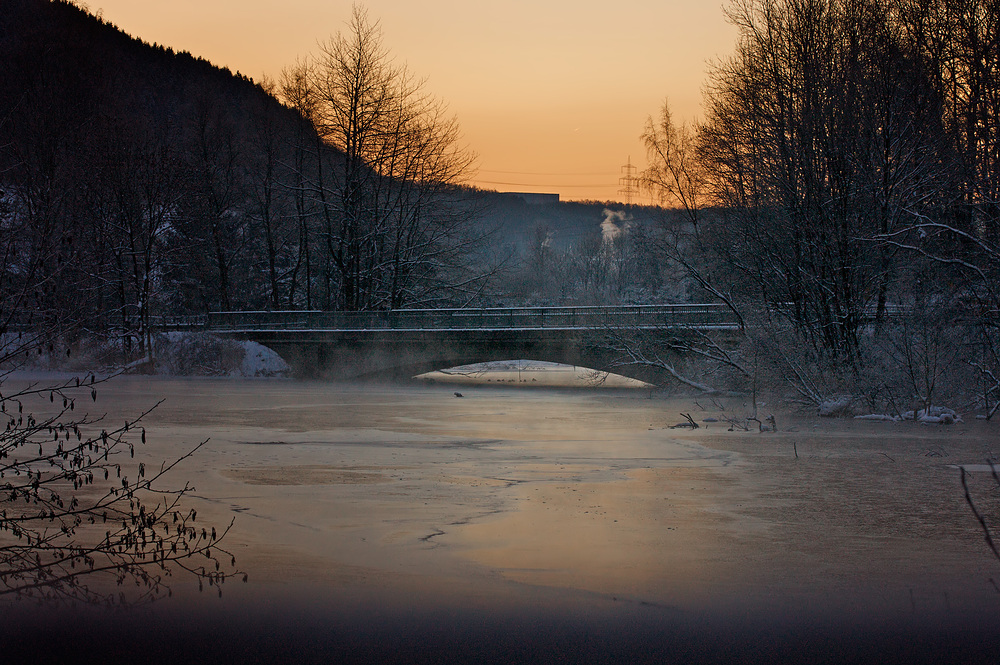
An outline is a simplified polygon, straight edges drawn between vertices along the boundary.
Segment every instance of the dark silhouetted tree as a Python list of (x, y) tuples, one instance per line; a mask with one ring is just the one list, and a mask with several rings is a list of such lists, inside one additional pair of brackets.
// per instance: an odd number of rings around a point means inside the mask
[(460, 184), (471, 165), (472, 156), (460, 146), (458, 124), (439, 101), (423, 91), (423, 82), (395, 63), (383, 45), (379, 25), (371, 23), (362, 9), (356, 7), (348, 29), (322, 44), (318, 57), (287, 72), (283, 84), (286, 101), (312, 122), (324, 144), (315, 150), (313, 171), (302, 180), (309, 183), (320, 210), (332, 306), (349, 310), (382, 309), (437, 302), (449, 298), (468, 298), (481, 290), (486, 270), (474, 268), (470, 259), (476, 239), (469, 222), (475, 214)]

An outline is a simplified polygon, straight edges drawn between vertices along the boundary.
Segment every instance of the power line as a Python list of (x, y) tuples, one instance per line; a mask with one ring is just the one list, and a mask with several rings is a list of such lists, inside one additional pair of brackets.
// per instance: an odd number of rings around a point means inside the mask
[(511, 175), (545, 176), (572, 177), (582, 176), (583, 177), (604, 177), (615, 174), (608, 172), (574, 173), (554, 173), (532, 172), (510, 171), (483, 169), (478, 169), (478, 172)]
[(497, 181), (492, 181), (477, 179), (471, 181), (481, 184), (530, 187), (549, 188), (605, 188), (610, 187), (606, 182), (595, 184), (571, 184), (529, 183), (519, 182)]

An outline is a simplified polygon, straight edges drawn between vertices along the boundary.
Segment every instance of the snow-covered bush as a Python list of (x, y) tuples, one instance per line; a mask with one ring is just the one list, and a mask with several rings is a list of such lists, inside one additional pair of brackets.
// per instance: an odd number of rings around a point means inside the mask
[(838, 417), (850, 415), (853, 402), (853, 398), (847, 394), (822, 401), (818, 406), (818, 415), (822, 417)]
[(156, 336), (154, 343), (155, 370), (157, 374), (188, 376), (204, 375), (213, 376), (270, 377), (289, 375), (290, 368), (276, 353), (264, 346), (254, 342), (227, 339), (204, 333), (171, 332)]
[[(292, 373), (288, 364), (272, 350), (256, 342), (226, 339), (205, 333), (171, 332), (154, 336), (152, 356), (137, 357), (124, 349), (120, 338), (100, 336), (81, 337), (71, 344), (53, 343), (51, 350), (47, 345), (36, 345), (27, 353), (5, 354), (10, 356), (0, 366), (0, 370), (69, 371), (87, 371), (110, 372), (121, 370), (140, 373), (151, 371), (161, 375), (189, 376), (286, 377)], [(4, 349), (19, 348), (17, 334), (8, 334), (0, 337), (0, 359)]]

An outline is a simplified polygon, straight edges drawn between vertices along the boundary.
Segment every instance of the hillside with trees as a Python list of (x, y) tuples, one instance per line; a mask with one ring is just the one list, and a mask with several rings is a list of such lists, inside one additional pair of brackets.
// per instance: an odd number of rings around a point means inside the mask
[[(394, 60), (374, 23), (358, 8), (346, 28), (321, 45), (316, 54), (286, 67), (279, 80), (257, 82), (184, 52), (142, 42), (68, 1), (18, 0), (8, 3), (0, 21), (0, 54), (7, 65), (0, 74), (0, 177), (5, 315), (80, 324), (86, 332), (111, 335), (139, 353), (149, 346), (155, 317), (222, 310), (307, 309), (373, 310), (418, 306), (519, 303), (588, 304), (662, 298), (665, 286), (662, 270), (639, 271), (655, 257), (650, 252), (636, 261), (624, 245), (649, 248), (642, 239), (655, 231), (662, 209), (597, 203), (562, 203), (532, 207), (514, 196), (465, 187), (475, 157), (460, 141), (457, 121), (414, 75)], [(618, 235), (617, 250), (604, 240)], [(613, 265), (636, 267), (627, 275)]]
[(506, 260), (490, 303), (498, 305), (618, 305), (685, 301), (694, 295), (689, 280), (667, 261), (660, 244), (664, 231), (685, 223), (680, 211), (651, 206), (627, 205), (615, 202), (574, 202), (528, 203), (517, 194), (492, 192), (479, 195), (484, 203), (482, 217), (486, 227), (496, 229), (493, 244)]
[[(138, 41), (69, 2), (40, 0), (6, 2), (0, 28), (0, 212), (2, 312), (7, 324), (26, 316), (60, 330), (70, 323), (89, 332), (111, 333), (140, 351), (149, 344), (153, 317), (234, 309), (363, 309), (464, 304), (481, 297), (496, 262), (487, 256), (475, 193), (461, 185), (472, 157), (457, 141), (457, 122), (410, 74), (393, 63), (375, 24), (359, 9), (347, 30), (334, 36), (315, 58), (289, 68), (279, 82), (256, 82), (188, 54)], [(364, 81), (354, 109), (345, 106), (351, 96), (331, 82)], [(355, 125), (345, 124), (362, 105), (369, 116)]]

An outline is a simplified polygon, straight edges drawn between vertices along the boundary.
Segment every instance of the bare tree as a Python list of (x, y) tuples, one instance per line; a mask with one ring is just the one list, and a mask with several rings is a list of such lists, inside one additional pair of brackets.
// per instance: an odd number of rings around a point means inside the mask
[(943, 122), (953, 144), (958, 162), (957, 179), (960, 195), (957, 220), (969, 229), (996, 238), (1000, 203), (1000, 139), (994, 129), (1000, 119), (1000, 6), (991, 0), (935, 0), (931, 2), (898, 0), (899, 21), (918, 50), (925, 68), (936, 84), (943, 101), (941, 111)]
[[(987, 517), (980, 508), (979, 504), (973, 496), (968, 479), (968, 473), (964, 466), (959, 466), (960, 478), (966, 502), (977, 521), (982, 532), (986, 544), (995, 559), (1000, 560), (1000, 549), (994, 537), (994, 531)], [(991, 498), (995, 498), (995, 492), (1000, 486), (1000, 474), (995, 460), (991, 459), (989, 463), (993, 482), (990, 488)], [(992, 577), (990, 581), (999, 592), (1000, 588)]]
[(186, 151), (189, 195), (186, 201), (184, 229), (191, 253), (204, 261), (214, 273), (214, 278), (199, 287), (202, 291), (202, 308), (218, 307), (225, 311), (231, 309), (238, 284), (233, 275), (233, 268), (245, 244), (245, 205), (242, 174), (244, 146), (234, 120), (224, 111), (225, 98), (211, 96), (208, 90), (200, 90), (195, 100), (193, 121)]
[(250, 295), (254, 300), (261, 299), (271, 309), (294, 308), (296, 290), (299, 283), (298, 274), (308, 257), (308, 249), (303, 246), (304, 234), (304, 209), (300, 212), (297, 197), (302, 195), (289, 178), (295, 171), (288, 167), (289, 158), (302, 159), (293, 153), (299, 148), (297, 138), (289, 140), (287, 121), (292, 114), (287, 109), (275, 104), (272, 95), (277, 93), (277, 84), (265, 78), (260, 84), (260, 94), (252, 102), (250, 117), (250, 141), (244, 167), (249, 202), (248, 215), (255, 228), (252, 260), (260, 264), (267, 277), (266, 293)]
[(661, 204), (683, 213), (683, 223), (677, 223), (674, 214), (664, 219), (655, 246), (669, 262), (679, 267), (685, 276), (698, 286), (707, 296), (725, 303), (737, 318), (741, 330), (745, 329), (745, 318), (731, 288), (714, 274), (712, 266), (716, 264), (710, 238), (706, 241), (701, 232), (702, 209), (709, 193), (708, 175), (699, 152), (697, 126), (693, 130), (684, 125), (678, 127), (674, 124), (668, 102), (664, 101), (658, 120), (649, 117), (641, 138), (647, 147), (648, 167), (642, 172), (642, 185), (657, 196)]
[(87, 205), (93, 216), (93, 226), (83, 229), (84, 233), (93, 234), (93, 299), (100, 320), (120, 331), (123, 350), (128, 356), (133, 352), (152, 358), (152, 316), (156, 311), (159, 283), (157, 275), (164, 265), (167, 237), (171, 233), (184, 192), (181, 186), (180, 164), (165, 135), (152, 127), (121, 117), (107, 119), (94, 133), (91, 156), (92, 171), (87, 190)]
[(658, 119), (648, 118), (641, 139), (646, 146), (648, 166), (641, 174), (642, 185), (656, 195), (661, 205), (671, 207), (680, 206), (690, 224), (697, 230), (699, 215), (707, 189), (706, 174), (697, 152), (697, 127), (693, 130), (683, 123), (679, 128), (674, 124), (668, 101), (664, 101)]
[(308, 114), (324, 144), (337, 150), (336, 155), (324, 155), (322, 146), (317, 148), (316, 170), (309, 179), (324, 220), (324, 244), (336, 289), (335, 307), (349, 310), (378, 309), (430, 303), (450, 295), (478, 293), (484, 282), (482, 272), (471, 270), (467, 258), (477, 239), (468, 222), (473, 213), (460, 186), (474, 159), (460, 144), (459, 126), (442, 103), (424, 91), (424, 83), (393, 61), (383, 44), (379, 25), (368, 20), (365, 11), (356, 6), (349, 27), (323, 44), (319, 56), (289, 73), (283, 87), (286, 99)]
[(606, 369), (612, 371), (619, 367), (644, 368), (652, 375), (669, 376), (671, 381), (703, 395), (744, 394), (739, 390), (733, 390), (734, 384), (742, 386), (755, 379), (754, 371), (742, 356), (740, 350), (729, 345), (722, 336), (705, 332), (695, 327), (668, 326), (663, 328), (641, 329), (626, 327), (610, 322), (606, 328), (607, 340), (606, 347), (617, 355), (617, 359)]
[(876, 235), (896, 230), (909, 209), (925, 209), (939, 204), (947, 188), (947, 159), (935, 127), (938, 99), (886, 3), (879, 0), (737, 0), (728, 11), (740, 34), (736, 55), (713, 70), (708, 93), (708, 117), (700, 132), (700, 151), (714, 200), (724, 207), (724, 223), (717, 228), (720, 252), (749, 295), (766, 303), (769, 310), (791, 322), (816, 353), (844, 363), (858, 360), (861, 329), (871, 315), (881, 316), (893, 277), (892, 249), (869, 241)]
[[(293, 200), (297, 225), (297, 258), (290, 277), (288, 306), (295, 306), (298, 284), (302, 285), (305, 309), (312, 309), (314, 304), (313, 281), (314, 260), (313, 241), (313, 219), (319, 216), (311, 192), (318, 191), (323, 195), (322, 161), (324, 153), (322, 139), (315, 130), (316, 118), (316, 99), (310, 82), (313, 78), (310, 62), (304, 61), (283, 69), (278, 85), (280, 96), (284, 104), (298, 114), (299, 120), (295, 124), (291, 141), (289, 161), (286, 167), (290, 172), (289, 188)], [(317, 176), (315, 181), (310, 175), (314, 170)], [(315, 170), (308, 167), (315, 163)]]

